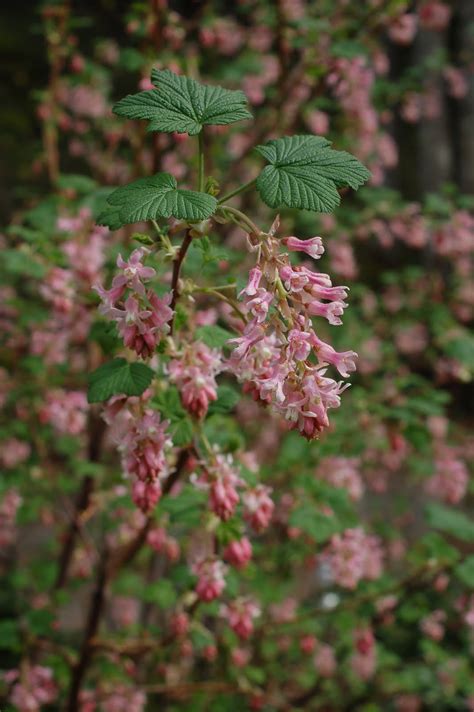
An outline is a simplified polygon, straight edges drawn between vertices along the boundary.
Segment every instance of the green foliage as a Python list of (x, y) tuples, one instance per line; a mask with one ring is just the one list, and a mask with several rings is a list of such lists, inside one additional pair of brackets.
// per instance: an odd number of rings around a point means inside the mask
[(167, 70), (154, 70), (152, 72), (152, 82), (158, 88), (128, 96), (118, 102), (113, 109), (116, 114), (131, 119), (145, 119), (150, 121), (148, 131), (187, 133), (191, 135), (199, 134), (204, 125), (227, 125), (243, 119), (249, 119), (253, 117), (246, 107), (247, 101), (245, 94), (241, 91), (231, 91), (221, 87), (201, 84), (191, 78), (175, 74)]
[(227, 343), (229, 339), (233, 338), (233, 334), (224, 328), (217, 325), (206, 325), (198, 328), (196, 331), (197, 338), (202, 341), (208, 346), (212, 348), (223, 348)]
[(340, 203), (339, 188), (348, 186), (356, 190), (370, 177), (369, 171), (353, 156), (346, 152), (330, 149), (330, 142), (322, 137), (299, 135), (270, 141), (255, 148), (269, 163), (260, 174), (257, 180), (257, 188), (263, 201), (272, 208), (286, 207), (312, 210), (316, 212), (332, 212)]
[(104, 364), (89, 375), (88, 390), (88, 399), (89, 403), (93, 403), (105, 401), (114, 395), (138, 396), (142, 394), (150, 384), (153, 378), (154, 374), (153, 370), (144, 364), (139, 362), (128, 363), (124, 358), (117, 358)]
[(456, 567), (455, 572), (456, 575), (459, 580), (471, 589), (474, 589), (474, 555), (470, 555)]
[(170, 424), (170, 431), (173, 441), (180, 447), (188, 444), (192, 441), (193, 435), (193, 430), (192, 423), (190, 419), (182, 405), (178, 389), (174, 386), (170, 386), (158, 394), (155, 400), (157, 406), (163, 418), (169, 420)]
[(113, 231), (125, 225), (153, 219), (173, 217), (190, 221), (199, 221), (209, 218), (214, 212), (217, 206), (217, 200), (212, 196), (201, 192), (178, 189), (176, 179), (168, 173), (158, 173), (151, 177), (139, 179), (112, 192), (107, 199), (109, 206), (99, 217), (97, 223), (108, 226)]
[(217, 401), (210, 404), (209, 411), (210, 414), (225, 413), (232, 411), (239, 401), (241, 397), (240, 393), (236, 389), (229, 385), (224, 384), (218, 387), (217, 394)]
[(433, 502), (427, 505), (427, 518), (431, 526), (451, 535), (460, 540), (469, 542), (474, 541), (474, 521), (464, 514), (456, 509), (450, 508), (438, 503)]

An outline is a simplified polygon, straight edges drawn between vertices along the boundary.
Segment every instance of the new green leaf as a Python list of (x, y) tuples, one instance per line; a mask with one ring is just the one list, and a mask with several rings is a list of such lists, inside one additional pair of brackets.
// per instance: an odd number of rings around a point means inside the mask
[(188, 133), (192, 135), (198, 134), (205, 125), (226, 125), (244, 119), (253, 118), (247, 107), (247, 98), (243, 92), (228, 90), (221, 87), (201, 84), (190, 78), (172, 73), (168, 70), (158, 70), (154, 69), (151, 76), (152, 82), (158, 88), (127, 96), (116, 104), (113, 109), (116, 114), (131, 119), (140, 119), (149, 120), (149, 131)]
[(107, 199), (109, 207), (98, 217), (97, 224), (106, 225), (113, 231), (125, 225), (162, 217), (166, 218), (173, 217), (190, 221), (200, 221), (208, 218), (215, 212), (217, 205), (216, 198), (206, 193), (187, 190), (178, 189), (176, 179), (168, 173), (158, 173), (153, 176), (139, 179), (112, 192)]
[(129, 363), (124, 358), (117, 358), (104, 364), (90, 374), (88, 386), (88, 399), (89, 403), (101, 402), (107, 400), (112, 396), (118, 394), (129, 396), (138, 396), (142, 394), (150, 384), (154, 375), (153, 370), (144, 364), (139, 362)]
[(348, 187), (358, 189), (370, 176), (370, 172), (353, 156), (347, 152), (333, 150), (329, 141), (321, 137), (300, 135), (270, 141), (264, 145), (257, 146), (256, 150), (269, 162), (258, 177), (256, 186), (264, 202), (272, 208), (286, 207), (311, 210), (317, 212), (332, 212), (340, 203), (339, 187)]

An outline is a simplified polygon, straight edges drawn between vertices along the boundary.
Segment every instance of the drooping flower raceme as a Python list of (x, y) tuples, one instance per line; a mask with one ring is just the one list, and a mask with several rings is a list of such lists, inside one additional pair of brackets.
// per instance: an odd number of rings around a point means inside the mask
[(108, 424), (113, 426), (118, 421), (114, 435), (122, 456), (122, 463), (125, 473), (133, 479), (132, 494), (135, 504), (145, 513), (151, 511), (161, 497), (161, 484), (169, 473), (166, 454), (172, 448), (172, 443), (167, 433), (168, 421), (162, 421), (158, 412), (150, 408), (145, 398), (133, 398), (127, 399), (119, 397), (112, 399), (104, 413), (104, 418)]
[(326, 376), (327, 367), (331, 364), (346, 379), (355, 368), (356, 353), (352, 351), (339, 352), (319, 338), (313, 327), (312, 316), (324, 317), (331, 325), (340, 325), (343, 312), (346, 306), (347, 287), (334, 287), (328, 275), (315, 272), (305, 265), (292, 265), (287, 251), (300, 251), (316, 259), (324, 253), (321, 238), (315, 237), (305, 241), (291, 236), (280, 240), (275, 235), (278, 228), (278, 219), (268, 234), (248, 235), (249, 248), (257, 254), (257, 264), (250, 272), (248, 283), (241, 293), (247, 320), (240, 336), (229, 341), (235, 347), (228, 364), (229, 368), (257, 400), (270, 406), (287, 420), (291, 428), (297, 429), (309, 440), (316, 438), (329, 423), (327, 410), (340, 405), (340, 396), (347, 386)]
[(110, 289), (106, 290), (100, 284), (94, 287), (102, 301), (99, 311), (111, 320), (116, 322), (119, 333), (123, 339), (125, 346), (133, 350), (144, 359), (152, 356), (159, 341), (169, 330), (169, 322), (173, 314), (169, 305), (171, 301), (171, 293), (159, 298), (152, 289), (146, 289), (144, 283), (151, 279), (156, 274), (154, 268), (143, 266), (142, 261), (148, 251), (144, 246), (133, 251), (128, 261), (124, 260), (120, 254), (117, 259), (117, 266), (121, 272), (115, 276)]
[(176, 384), (179, 389), (184, 407), (194, 416), (200, 419), (206, 415), (210, 403), (217, 399), (217, 386), (215, 377), (222, 369), (222, 362), (220, 354), (216, 349), (211, 349), (202, 342), (195, 342), (186, 346), (178, 356), (171, 360), (168, 369), (171, 381)]

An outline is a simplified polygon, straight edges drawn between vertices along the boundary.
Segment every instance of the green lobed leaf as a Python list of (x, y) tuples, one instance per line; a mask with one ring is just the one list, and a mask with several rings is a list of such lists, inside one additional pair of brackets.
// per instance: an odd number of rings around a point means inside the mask
[(167, 218), (171, 217), (192, 221), (197, 221), (207, 219), (214, 213), (217, 206), (216, 198), (205, 193), (194, 191), (178, 189), (176, 179), (168, 173), (158, 173), (153, 176), (139, 179), (112, 192), (107, 199), (108, 207), (98, 218), (98, 224), (105, 225), (112, 230), (118, 229), (124, 225), (154, 219), (161, 217)]
[(234, 334), (217, 325), (206, 325), (196, 329), (196, 335), (198, 339), (202, 341), (208, 346), (212, 348), (223, 348), (227, 343), (229, 339), (233, 338)]
[(299, 135), (270, 141), (255, 148), (269, 163), (259, 175), (256, 186), (264, 202), (272, 208), (286, 207), (311, 210), (317, 212), (332, 212), (340, 203), (339, 187), (350, 187), (356, 190), (369, 179), (370, 173), (356, 158), (347, 152), (333, 150), (329, 141), (321, 137), (308, 135)]
[(204, 125), (227, 125), (243, 119), (251, 119), (252, 115), (247, 108), (247, 98), (243, 92), (228, 90), (221, 87), (201, 84), (191, 78), (175, 74), (168, 70), (160, 70), (152, 69), (151, 79), (156, 89), (141, 92), (127, 96), (112, 107), (115, 114), (131, 119), (142, 119), (151, 121), (147, 130), (174, 133), (187, 133), (191, 135), (199, 134)]
[(104, 364), (89, 375), (88, 392), (88, 399), (89, 403), (94, 403), (108, 400), (113, 395), (120, 394), (131, 396), (138, 396), (142, 394), (150, 384), (153, 378), (154, 374), (153, 370), (144, 364), (138, 362), (128, 363), (124, 358), (117, 358)]
[(241, 396), (239, 392), (229, 385), (225, 384), (218, 387), (217, 394), (217, 401), (210, 404), (209, 411), (210, 414), (225, 413), (232, 411), (240, 400)]

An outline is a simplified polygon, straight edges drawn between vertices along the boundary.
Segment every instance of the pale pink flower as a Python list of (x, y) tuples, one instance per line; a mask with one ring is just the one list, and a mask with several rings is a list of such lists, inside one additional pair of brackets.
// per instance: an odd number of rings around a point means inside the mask
[(282, 243), (291, 251), (298, 251), (303, 252), (315, 259), (319, 259), (324, 253), (324, 248), (321, 237), (315, 237), (302, 240), (293, 236), (283, 238)]

